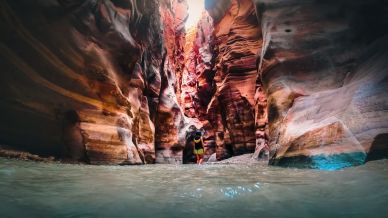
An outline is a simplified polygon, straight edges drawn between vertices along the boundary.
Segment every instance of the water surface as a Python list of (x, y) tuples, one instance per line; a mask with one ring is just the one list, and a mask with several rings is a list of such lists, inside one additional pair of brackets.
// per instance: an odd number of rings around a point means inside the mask
[(388, 160), (370, 162), (363, 166), (334, 171), (325, 171), (271, 167), (260, 165), (209, 165), (205, 166), (187, 165), (110, 166), (92, 166), (34, 162), (0, 159), (0, 217), (168, 217), (298, 217), (388, 217)]

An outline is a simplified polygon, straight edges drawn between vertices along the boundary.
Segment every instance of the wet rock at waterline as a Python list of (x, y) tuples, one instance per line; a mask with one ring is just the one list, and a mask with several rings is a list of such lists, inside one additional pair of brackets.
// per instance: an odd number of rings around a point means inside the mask
[(387, 95), (388, 87), (387, 79), (388, 75), (388, 29), (378, 27), (387, 25), (388, 15), (382, 11), (388, 10), (388, 5), (380, 1), (344, 1), (322, 2), (309, 1), (302, 3), (298, 1), (255, 1), (257, 8), (260, 12), (264, 48), (262, 49), (258, 67), (268, 98), (269, 136), (272, 159), (271, 164), (291, 166), (300, 165), (315, 168), (339, 168), (362, 164), (367, 160), (369, 152), (375, 154), (374, 149), (386, 154), (388, 142), (381, 142), (388, 130), (388, 99)]
[(255, 153), (254, 158), (270, 156), (270, 163), (275, 165), (333, 169), (362, 164), (366, 161), (387, 157), (388, 114), (387, 109), (388, 44), (387, 15), (387, 3), (377, 0), (367, 1), (325, 1), (206, 0), (197, 25), (187, 28), (185, 22), (189, 15), (187, 1), (137, 1), (133, 0), (111, 1), (39, 1), (3, 0), (1, 4), (0, 67), (0, 142), (21, 150), (42, 155), (53, 155), (66, 160), (98, 164), (193, 163), (192, 143), (187, 135), (191, 126), (204, 129), (205, 160), (220, 161), (234, 156)]

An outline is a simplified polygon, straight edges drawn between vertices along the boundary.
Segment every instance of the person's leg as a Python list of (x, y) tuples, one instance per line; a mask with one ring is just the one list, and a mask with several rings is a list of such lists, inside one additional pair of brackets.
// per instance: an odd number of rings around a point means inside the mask
[(200, 159), (198, 164), (202, 164), (203, 162), (203, 154), (200, 158)]
[(200, 156), (199, 154), (199, 159), (198, 164), (202, 164), (203, 162), (204, 155), (202, 153)]

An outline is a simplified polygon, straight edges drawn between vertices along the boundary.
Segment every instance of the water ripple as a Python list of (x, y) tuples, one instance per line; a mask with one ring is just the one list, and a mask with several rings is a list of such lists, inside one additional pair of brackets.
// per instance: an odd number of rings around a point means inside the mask
[(283, 217), (292, 214), (301, 214), (305, 217), (333, 217), (334, 211), (343, 211), (343, 214), (356, 214), (360, 217), (371, 217), (371, 214), (386, 214), (388, 210), (386, 206), (388, 193), (388, 160), (373, 162), (363, 166), (332, 172), (260, 166), (225, 165), (203, 166), (190, 165), (186, 166), (158, 165), (123, 167), (50, 164), (0, 159), (0, 217), (25, 217), (25, 211), (32, 212), (34, 217), (79, 217), (84, 215), (91, 217), (199, 217), (204, 214), (208, 217), (257, 217), (257, 213), (264, 217)]

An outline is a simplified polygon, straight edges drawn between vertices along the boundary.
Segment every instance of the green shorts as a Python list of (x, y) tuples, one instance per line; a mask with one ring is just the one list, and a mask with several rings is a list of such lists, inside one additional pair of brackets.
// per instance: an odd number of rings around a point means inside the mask
[(195, 149), (194, 150), (194, 154), (197, 155), (203, 155), (204, 153), (204, 149), (197, 149), (199, 150)]

